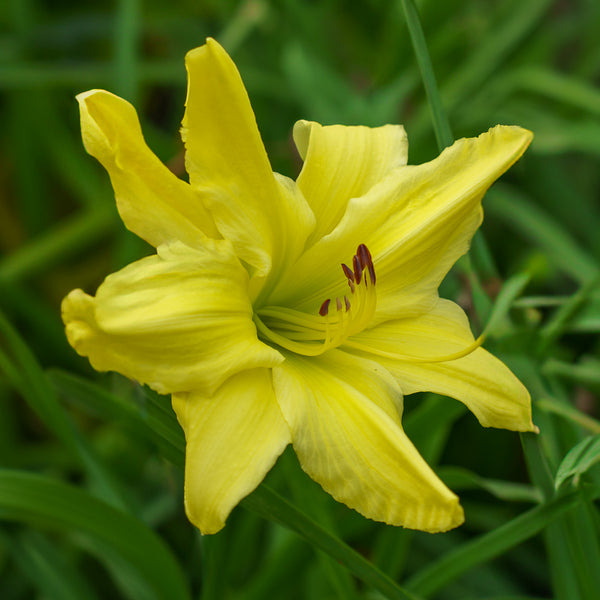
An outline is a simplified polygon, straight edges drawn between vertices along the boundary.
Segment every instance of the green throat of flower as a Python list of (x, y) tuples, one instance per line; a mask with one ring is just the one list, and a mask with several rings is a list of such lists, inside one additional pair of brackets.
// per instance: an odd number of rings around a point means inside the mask
[(366, 245), (360, 244), (352, 261), (352, 269), (343, 263), (342, 268), (349, 287), (349, 293), (341, 298), (337, 297), (333, 303), (330, 298), (323, 302), (317, 314), (313, 315), (285, 307), (265, 307), (258, 310), (254, 316), (259, 335), (265, 340), (295, 353), (307, 356), (317, 356), (344, 343), (349, 337), (363, 330), (369, 323), (375, 312), (376, 306), (376, 277), (371, 255)]

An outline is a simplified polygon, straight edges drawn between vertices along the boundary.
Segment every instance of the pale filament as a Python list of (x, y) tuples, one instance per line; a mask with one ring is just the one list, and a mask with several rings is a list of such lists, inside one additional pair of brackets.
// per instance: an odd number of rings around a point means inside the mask
[(363, 331), (371, 321), (376, 309), (376, 276), (371, 256), (366, 246), (361, 243), (352, 261), (352, 269), (343, 263), (342, 269), (346, 277), (350, 293), (332, 300), (327, 298), (322, 304), (317, 315), (310, 314), (284, 307), (265, 307), (258, 310), (253, 317), (259, 333), (265, 339), (295, 353), (307, 356), (317, 356), (331, 349), (342, 345), (368, 354), (413, 363), (432, 363), (452, 361), (468, 355), (481, 346), (485, 338), (484, 334), (458, 351), (444, 355), (435, 356), (415, 356), (381, 350), (349, 338)]
[(253, 318), (260, 334), (275, 344), (302, 355), (316, 356), (345, 342), (348, 337), (362, 331), (369, 323), (376, 309), (375, 273), (371, 256), (366, 246), (361, 244), (352, 260), (353, 270), (345, 265), (341, 265), (349, 287), (349, 294), (324, 301), (316, 316), (284, 307), (267, 307), (259, 309)]

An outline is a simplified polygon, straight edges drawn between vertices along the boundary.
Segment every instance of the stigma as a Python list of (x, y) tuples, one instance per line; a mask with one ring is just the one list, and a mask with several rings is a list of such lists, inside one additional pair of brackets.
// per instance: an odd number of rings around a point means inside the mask
[(358, 333), (368, 326), (375, 312), (376, 306), (376, 276), (371, 254), (365, 244), (360, 244), (351, 262), (352, 268), (345, 264), (340, 265), (348, 286), (348, 291), (333, 299), (329, 298), (325, 299), (316, 313), (311, 314), (284, 307), (265, 307), (258, 310), (254, 317), (259, 335), (265, 341), (273, 343), (295, 353), (307, 356), (317, 356), (344, 343), (349, 337)]

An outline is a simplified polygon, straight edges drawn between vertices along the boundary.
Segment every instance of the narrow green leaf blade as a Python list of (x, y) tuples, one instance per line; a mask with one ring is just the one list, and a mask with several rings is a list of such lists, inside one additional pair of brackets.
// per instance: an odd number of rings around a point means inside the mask
[(564, 482), (571, 477), (583, 474), (593, 466), (600, 461), (600, 434), (587, 437), (575, 446), (568, 452), (558, 468), (555, 479), (555, 488), (559, 489)]
[(280, 524), (300, 535), (312, 545), (322, 550), (345, 566), (357, 577), (380, 592), (390, 600), (416, 600), (415, 596), (400, 586), (352, 548), (324, 529), (304, 513), (288, 502), (266, 486), (262, 484), (249, 496), (242, 501), (244, 507), (258, 514), (264, 518)]
[(58, 551), (55, 544), (38, 532), (28, 530), (17, 534), (9, 536), (0, 532), (0, 541), (5, 543), (17, 565), (37, 590), (41, 597), (51, 600), (99, 600), (93, 589), (78, 571), (76, 566)]
[(579, 502), (579, 496), (575, 494), (568, 494), (526, 512), (506, 524), (463, 545), (450, 552), (439, 560), (422, 569), (405, 584), (412, 592), (427, 597), (432, 595), (467, 571), (500, 555), (540, 532), (551, 523)]
[(157, 600), (188, 600), (190, 596), (179, 565), (171, 552), (161, 539), (140, 521), (73, 487), (39, 475), (5, 469), (0, 469), (0, 520), (15, 521), (33, 526), (66, 532), (75, 532), (85, 535), (105, 549), (104, 553), (96, 553), (99, 559), (109, 563), (117, 556), (131, 565), (137, 576), (140, 587), (148, 588)]

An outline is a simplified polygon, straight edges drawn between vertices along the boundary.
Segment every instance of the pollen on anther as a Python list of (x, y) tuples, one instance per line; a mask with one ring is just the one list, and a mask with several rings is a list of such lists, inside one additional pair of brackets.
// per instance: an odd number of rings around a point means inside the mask
[(328, 314), (330, 302), (332, 300), (328, 299), (322, 303), (322, 304), (319, 310), (319, 315), (324, 316)]
[(336, 300), (336, 307), (338, 312), (340, 312), (342, 309), (342, 305), (341, 301), (339, 297), (337, 297)]
[(344, 299), (346, 311), (347, 312), (350, 310), (351, 306), (350, 302), (347, 297), (348, 296), (344, 296)]

